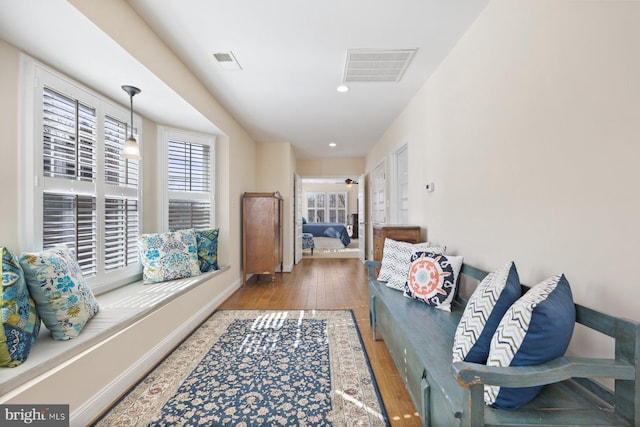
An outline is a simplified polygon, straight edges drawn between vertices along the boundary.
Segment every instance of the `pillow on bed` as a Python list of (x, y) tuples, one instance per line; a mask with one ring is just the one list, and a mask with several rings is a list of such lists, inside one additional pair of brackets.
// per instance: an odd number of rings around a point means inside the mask
[(521, 287), (516, 267), (514, 262), (509, 262), (497, 270), (487, 275), (479, 284), (469, 299), (455, 333), (453, 349), (453, 362), (465, 361), (484, 364), (488, 356), (492, 338), (504, 314), (521, 295)]
[(5, 247), (0, 247), (2, 258), (1, 269), (2, 285), (0, 297), (0, 311), (3, 325), (0, 329), (0, 367), (16, 367), (26, 360), (39, 333), (41, 320), (37, 312), (35, 303), (29, 294), (23, 270), (15, 254)]
[(384, 244), (382, 263), (378, 277), (378, 280), (386, 282), (386, 286), (398, 290), (403, 291), (409, 269), (412, 254), (417, 251), (429, 251), (435, 253), (444, 253), (446, 248), (431, 246), (429, 242), (419, 243), (414, 244), (386, 238)]
[[(569, 283), (563, 274), (548, 279), (534, 286), (510, 307), (502, 319), (491, 341), (487, 366), (528, 366), (543, 363), (564, 355), (572, 336), (575, 323), (575, 308)], [(533, 399), (541, 391), (542, 386), (515, 388), (492, 386), (485, 386), (484, 393), (485, 402), (498, 408), (510, 410), (518, 408)]]
[(331, 227), (326, 228), (323, 233), (326, 236), (332, 238), (340, 238), (341, 236), (339, 232), (333, 227), (329, 226)]
[(458, 278), (463, 262), (463, 256), (453, 256), (430, 252), (416, 252), (411, 257), (411, 261), (405, 283), (404, 292), (404, 296), (424, 302), (426, 304), (445, 311), (451, 311), (451, 303), (455, 296), (457, 288)]

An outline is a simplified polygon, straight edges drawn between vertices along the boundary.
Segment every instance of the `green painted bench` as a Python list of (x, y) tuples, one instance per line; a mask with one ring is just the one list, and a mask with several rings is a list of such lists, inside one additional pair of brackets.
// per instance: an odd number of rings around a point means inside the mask
[[(637, 368), (640, 356), (640, 323), (616, 317), (576, 304), (576, 322), (615, 339), (615, 359), (603, 359), (572, 357), (561, 357), (544, 364), (533, 366), (500, 368), (465, 362), (452, 363), (452, 347), (456, 328), (464, 309), (465, 301), (457, 297), (450, 312), (436, 309), (406, 297), (376, 279), (374, 268), (380, 266), (381, 262), (367, 261), (370, 317), (374, 341), (379, 330), (425, 426), (565, 426), (640, 426), (640, 372)], [(508, 387), (545, 386), (534, 400), (514, 411), (495, 409), (484, 404), (484, 384)], [(464, 263), (460, 274), (481, 281), (487, 273)], [(613, 379), (616, 383), (612, 391), (595, 378)]]

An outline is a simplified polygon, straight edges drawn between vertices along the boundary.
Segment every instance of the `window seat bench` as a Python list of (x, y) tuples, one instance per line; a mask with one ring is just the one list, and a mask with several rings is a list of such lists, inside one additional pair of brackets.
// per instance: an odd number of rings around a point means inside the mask
[(65, 341), (53, 340), (50, 333), (42, 322), (40, 333), (26, 361), (15, 368), (0, 368), (0, 404), (7, 400), (7, 394), (43, 374), (54, 369), (92, 347), (114, 336), (136, 322), (161, 308), (190, 290), (229, 269), (229, 266), (220, 266), (219, 270), (209, 272), (190, 278), (145, 285), (140, 281), (126, 285), (96, 296), (101, 310), (84, 326), (78, 337)]

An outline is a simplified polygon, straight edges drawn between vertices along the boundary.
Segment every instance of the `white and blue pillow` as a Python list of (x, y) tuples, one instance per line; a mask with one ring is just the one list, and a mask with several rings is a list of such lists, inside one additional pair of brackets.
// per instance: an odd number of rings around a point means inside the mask
[(492, 338), (503, 316), (513, 303), (521, 297), (521, 287), (516, 267), (514, 262), (509, 262), (485, 277), (477, 287), (469, 299), (455, 333), (453, 349), (453, 362), (465, 361), (484, 364), (488, 357)]
[(191, 277), (201, 274), (198, 257), (198, 246), (195, 232), (192, 228), (163, 233), (145, 234), (138, 237), (138, 244), (141, 261), (143, 265), (143, 282), (146, 284)]
[(445, 247), (431, 246), (429, 242), (419, 243), (414, 244), (386, 238), (384, 244), (383, 255), (378, 280), (385, 282), (388, 287), (398, 290), (403, 291), (406, 282), (412, 255), (416, 252), (423, 251), (429, 251), (433, 253), (445, 253)]
[(29, 292), (36, 304), (37, 311), (51, 334), (54, 340), (67, 340), (77, 337), (85, 325), (99, 310), (99, 305), (93, 293), (87, 284), (73, 253), (63, 245), (34, 253), (21, 253), (20, 264), (24, 272)]
[[(509, 308), (497, 328), (491, 342), (487, 366), (505, 367), (510, 366), (528, 366), (540, 364), (564, 355), (572, 336), (575, 323), (575, 307), (569, 283), (564, 275), (556, 275), (534, 286)], [(511, 388), (486, 385), (484, 392), (485, 402), (497, 408), (511, 410), (516, 409), (533, 399), (541, 391), (542, 386)]]
[(1, 270), (2, 284), (0, 296), (0, 312), (2, 320), (2, 326), (0, 330), (0, 367), (16, 367), (26, 360), (39, 333), (41, 321), (34, 301), (29, 294), (23, 270), (16, 255), (6, 247), (0, 247), (2, 257)]
[(438, 309), (449, 311), (457, 290), (458, 278), (463, 262), (463, 256), (456, 256), (444, 255), (440, 253), (428, 252), (415, 252), (410, 259), (410, 264), (404, 288), (404, 295), (423, 302)]

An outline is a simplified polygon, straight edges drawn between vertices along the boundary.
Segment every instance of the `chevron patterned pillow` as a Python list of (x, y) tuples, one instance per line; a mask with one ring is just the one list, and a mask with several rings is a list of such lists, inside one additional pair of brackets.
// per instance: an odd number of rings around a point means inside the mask
[[(512, 305), (502, 319), (492, 339), (487, 366), (528, 366), (543, 363), (563, 355), (569, 344), (575, 324), (575, 308), (569, 283), (564, 275), (556, 275), (534, 286)], [(486, 403), (495, 407), (509, 410), (516, 409), (530, 401), (538, 394), (542, 387), (511, 388), (492, 386), (485, 386), (484, 394)]]
[(488, 356), (492, 337), (504, 314), (521, 295), (521, 287), (516, 267), (514, 262), (510, 262), (486, 276), (477, 287), (469, 299), (455, 333), (453, 349), (453, 362), (464, 361), (478, 363), (485, 363)]
[(404, 290), (404, 286), (406, 281), (412, 254), (418, 251), (428, 251), (436, 253), (444, 253), (445, 247), (438, 247), (430, 246), (430, 242), (418, 243), (414, 244), (386, 238), (384, 244), (382, 263), (379, 275), (378, 280), (386, 282), (386, 286), (398, 290)]

